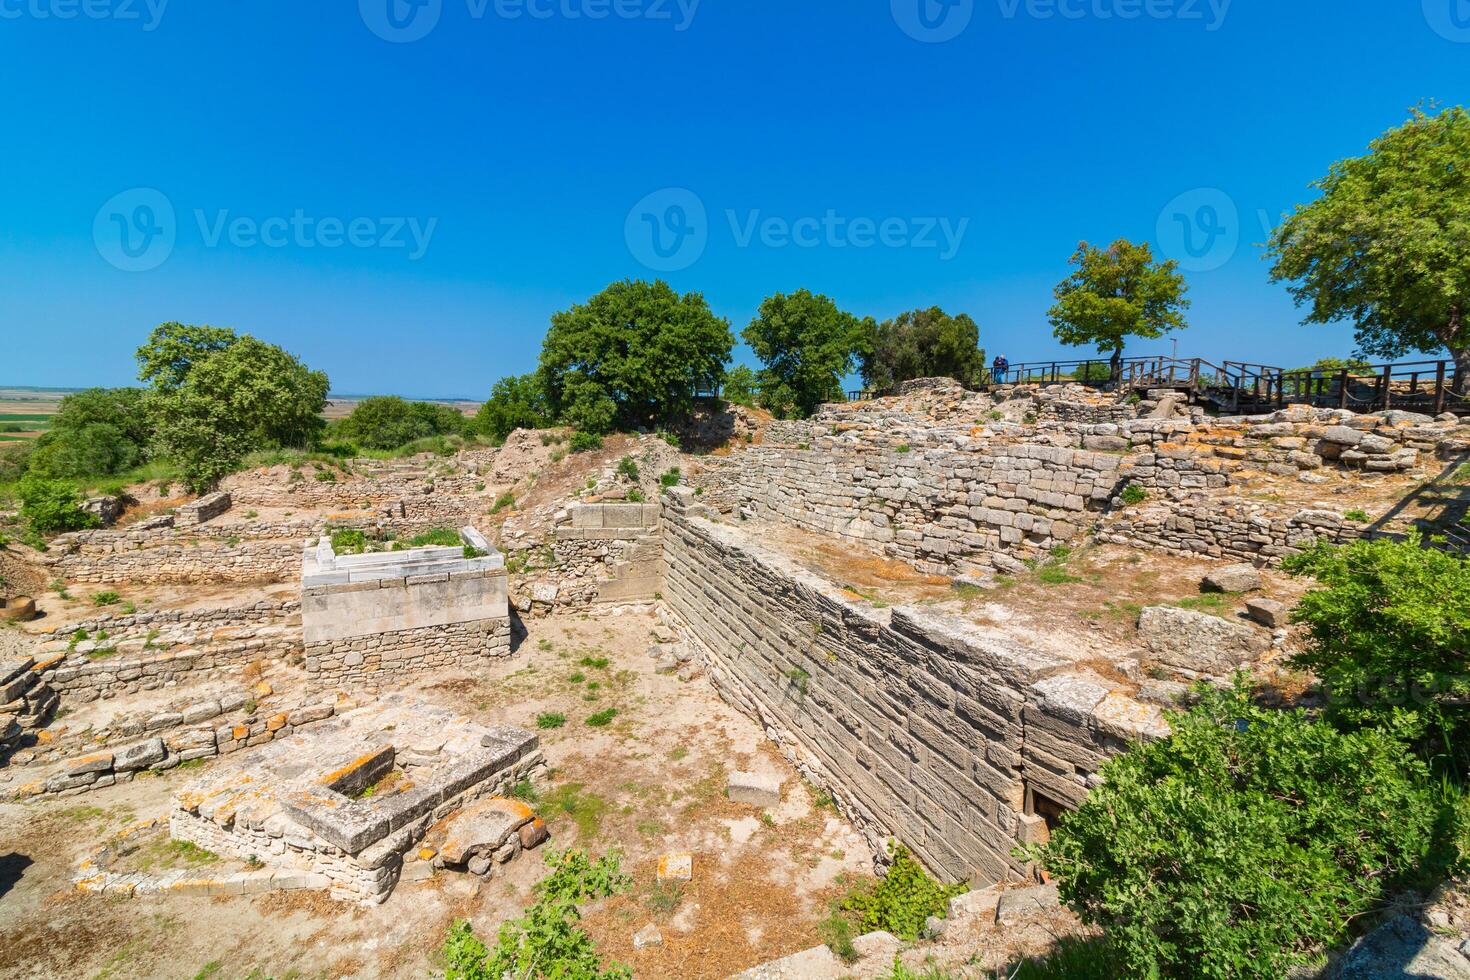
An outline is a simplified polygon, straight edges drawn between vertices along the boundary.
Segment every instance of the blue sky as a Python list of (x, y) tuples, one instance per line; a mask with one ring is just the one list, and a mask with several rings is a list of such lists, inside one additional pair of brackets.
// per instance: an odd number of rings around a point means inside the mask
[(335, 391), (483, 397), (497, 377), (532, 369), (549, 316), (620, 278), (662, 275), (680, 290), (700, 290), (739, 332), (765, 295), (806, 286), (877, 318), (933, 303), (976, 317), (987, 350), (1018, 360), (1060, 354), (1044, 315), (1078, 240), (1145, 239), (1188, 263), (1194, 304), (1180, 352), (1290, 365), (1352, 350), (1350, 328), (1303, 327), (1284, 289), (1271, 285), (1257, 243), (1335, 159), (1356, 153), (1423, 99), (1462, 104), (1470, 77), (1470, 2), (1455, 0), (956, 0), (670, 0), (415, 0), (308, 3), (277, 0), (0, 0), (0, 80), (7, 94), (0, 126), (0, 384), (129, 384), (133, 350), (159, 321), (226, 325), (281, 344), (331, 375)]

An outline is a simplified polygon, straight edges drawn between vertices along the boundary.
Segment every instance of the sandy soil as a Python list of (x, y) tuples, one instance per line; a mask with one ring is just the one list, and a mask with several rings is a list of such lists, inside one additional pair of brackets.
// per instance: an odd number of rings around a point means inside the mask
[[(832, 810), (823, 806), (766, 744), (757, 726), (720, 702), (707, 684), (655, 675), (646, 652), (654, 622), (649, 614), (615, 617), (586, 615), (537, 620), (516, 659), (490, 676), (433, 679), (419, 693), (490, 722), (535, 726), (541, 714), (564, 714), (565, 726), (541, 732), (552, 775), (536, 789), (536, 808), (550, 823), (553, 847), (578, 846), (600, 853), (617, 848), (636, 883), (630, 893), (589, 908), (586, 923), (604, 953), (633, 967), (639, 977), (713, 978), (820, 943), (815, 927), (845, 884), (871, 875), (871, 858), (859, 836)], [(68, 883), (73, 866), (111, 832), (167, 811), (170, 797), (198, 771), (167, 773), (70, 799), (0, 805), (0, 977), (423, 977), (434, 969), (433, 954), (453, 920), (467, 917), (481, 936), (492, 936), (501, 921), (519, 914), (544, 869), (538, 855), (523, 856), (490, 883), (450, 874), (428, 882), (401, 885), (386, 905), (370, 909), (331, 902), (318, 892), (242, 898), (169, 896), (124, 900), (76, 894)], [(739, 768), (780, 773), (786, 800), (769, 815), (724, 799), (726, 773)], [(671, 850), (694, 853), (695, 881), (674, 894), (654, 890), (656, 858)], [(649, 922), (660, 924), (664, 946), (634, 953), (630, 936)], [(618, 710), (611, 726), (588, 727), (586, 718), (609, 707)], [(167, 859), (158, 847), (143, 858)]]

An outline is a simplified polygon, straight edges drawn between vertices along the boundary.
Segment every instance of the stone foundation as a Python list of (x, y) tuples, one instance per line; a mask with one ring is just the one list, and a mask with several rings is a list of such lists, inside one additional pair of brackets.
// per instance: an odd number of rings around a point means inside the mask
[(665, 509), (666, 601), (706, 664), (710, 680), (723, 697), (759, 722), (807, 777), (826, 787), (880, 855), (885, 837), (901, 839), (936, 873), (950, 880), (996, 881), (1023, 878), (1030, 870), (1009, 853), (1014, 845), (1044, 838), (1047, 815), (1082, 802), (1102, 761), (1135, 740), (1165, 734), (1161, 711), (1114, 691), (1115, 686), (993, 629), (911, 608), (876, 610), (852, 603), (839, 589), (753, 541), (742, 529), (705, 520), (688, 490), (674, 490)]
[(448, 670), (478, 673), (495, 661), (511, 656), (511, 629), (508, 617), (479, 622), (394, 631), (306, 644), (305, 669), (309, 675), (325, 684), (364, 683), (372, 684), (380, 680), (431, 671)]

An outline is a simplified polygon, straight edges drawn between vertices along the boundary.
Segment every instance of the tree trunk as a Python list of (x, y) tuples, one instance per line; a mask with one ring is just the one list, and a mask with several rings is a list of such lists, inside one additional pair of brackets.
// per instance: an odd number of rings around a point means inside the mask
[(1456, 367), (1452, 390), (1454, 394), (1461, 397), (1465, 396), (1470, 385), (1470, 346), (1464, 346), (1450, 350)]
[(1113, 351), (1110, 363), (1111, 367), (1111, 382), (1115, 390), (1120, 385), (1122, 378), (1122, 348), (1118, 347)]
[(1461, 309), (1457, 306), (1452, 308), (1448, 322), (1439, 333), (1439, 338), (1449, 351), (1456, 365), (1456, 371), (1451, 391), (1458, 396), (1464, 396), (1470, 383), (1470, 345), (1466, 345), (1462, 329), (1463, 323)]

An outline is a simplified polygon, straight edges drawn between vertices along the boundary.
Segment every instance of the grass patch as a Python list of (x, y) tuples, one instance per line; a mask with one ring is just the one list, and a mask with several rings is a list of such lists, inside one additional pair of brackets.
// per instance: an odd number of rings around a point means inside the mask
[(1353, 523), (1364, 524), (1370, 523), (1371, 519), (1367, 512), (1361, 509), (1352, 509), (1344, 512), (1343, 516), (1345, 520)]
[(1132, 506), (1143, 503), (1147, 499), (1149, 495), (1147, 490), (1139, 485), (1130, 483), (1121, 493), (1121, 500), (1125, 506)]
[(586, 726), (599, 728), (608, 726), (617, 717), (618, 711), (613, 707), (589, 716), (586, 720)]
[(569, 783), (555, 789), (543, 798), (543, 812), (567, 817), (578, 827), (578, 845), (591, 841), (599, 834), (601, 821), (609, 809), (609, 801), (594, 793), (586, 792), (583, 783)]
[(557, 729), (563, 727), (566, 723), (566, 715), (557, 712), (540, 713), (537, 717), (536, 722), (538, 729), (545, 730)]
[(1234, 605), (1231, 597), (1218, 593), (1205, 593), (1196, 596), (1192, 596), (1181, 599), (1170, 604), (1179, 608), (1221, 617), (1228, 617), (1234, 610)]
[(598, 669), (603, 669), (607, 668), (610, 662), (606, 657), (585, 657), (580, 662), (580, 666)]

